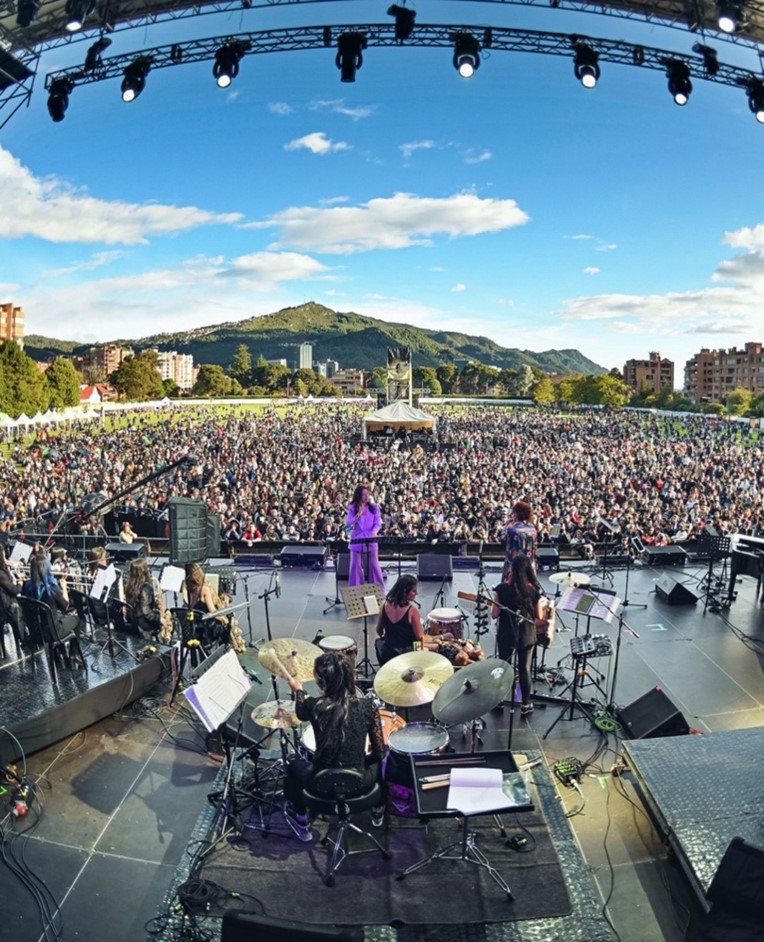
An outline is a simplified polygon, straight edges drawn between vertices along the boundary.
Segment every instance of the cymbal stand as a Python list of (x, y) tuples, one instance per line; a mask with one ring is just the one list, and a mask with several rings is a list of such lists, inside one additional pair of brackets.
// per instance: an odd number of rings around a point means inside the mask
[(247, 606), (248, 636), (248, 647), (255, 647), (255, 644), (253, 640), (253, 631), (252, 618), (249, 589), (249, 580), (253, 574), (251, 573), (242, 573), (241, 576), (244, 586), (244, 595)]
[[(330, 611), (343, 603), (339, 591), (339, 545), (340, 541), (332, 539), (326, 541), (334, 559), (335, 565), (335, 594), (334, 598), (325, 595), (325, 601), (330, 604), (324, 609), (322, 614), (326, 615)], [(337, 544), (335, 547), (333, 544)]]
[(273, 569), (270, 574), (270, 578), (268, 586), (263, 593), (257, 596), (257, 600), (263, 600), (264, 604), (266, 627), (267, 639), (269, 642), (273, 641), (269, 611), (269, 600), (274, 595), (280, 599), (281, 591), (279, 574)]
[(624, 592), (624, 599), (621, 604), (624, 608), (629, 606), (638, 608), (647, 609), (648, 605), (641, 603), (631, 603), (628, 598), (629, 584), (631, 567), (633, 562), (631, 554), (627, 549), (626, 556), (626, 574)]
[(485, 571), (482, 556), (482, 542), (478, 557), (479, 562), (478, 575), (478, 582), (476, 591), (477, 597), (475, 604), (474, 618), (475, 620), (475, 638), (478, 643), (482, 635), (489, 633), (489, 614), (487, 605), (485, 600), (489, 597), (487, 588), (484, 581), (485, 577)]

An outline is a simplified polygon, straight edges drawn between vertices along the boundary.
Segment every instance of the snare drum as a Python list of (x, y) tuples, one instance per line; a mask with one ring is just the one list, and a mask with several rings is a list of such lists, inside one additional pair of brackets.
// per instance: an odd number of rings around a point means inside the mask
[(426, 722), (411, 722), (400, 728), (392, 730), (388, 739), (388, 744), (391, 751), (402, 755), (421, 755), (442, 752), (449, 743), (449, 735), (446, 729), (434, 723)]
[(442, 752), (448, 745), (449, 741), (448, 730), (431, 722), (413, 722), (397, 730), (392, 731), (389, 738), (389, 751), (386, 763), (384, 776), (387, 787), (387, 810), (392, 815), (407, 817), (417, 817), (415, 784), (413, 778), (410, 756)]
[(449, 633), (455, 638), (461, 638), (462, 622), (461, 614), (458, 609), (446, 608), (440, 608), (431, 611), (427, 617), (428, 627), (427, 634), (436, 636), (442, 634)]
[(336, 635), (319, 638), (318, 645), (323, 652), (334, 652), (345, 656), (355, 668), (358, 650), (357, 643), (351, 638), (347, 636)]

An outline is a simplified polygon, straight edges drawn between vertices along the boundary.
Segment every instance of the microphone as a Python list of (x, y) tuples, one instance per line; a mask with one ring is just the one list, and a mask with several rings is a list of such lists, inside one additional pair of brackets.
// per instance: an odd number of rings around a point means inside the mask
[(255, 673), (245, 666), (242, 665), (242, 668), (247, 677), (248, 677), (255, 682), (260, 685), (262, 685), (262, 682), (256, 673)]
[(276, 572), (275, 575), (275, 590), (276, 598), (280, 598), (281, 596), (280, 577), (280, 573)]

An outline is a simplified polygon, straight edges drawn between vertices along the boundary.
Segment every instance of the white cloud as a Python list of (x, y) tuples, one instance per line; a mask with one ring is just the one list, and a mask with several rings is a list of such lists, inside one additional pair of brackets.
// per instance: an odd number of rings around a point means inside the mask
[(343, 98), (328, 100), (315, 100), (310, 103), (309, 108), (314, 111), (327, 111), (349, 117), (354, 120), (358, 120), (369, 117), (373, 114), (375, 109), (371, 106), (348, 106)]
[(587, 234), (575, 234), (577, 235), (567, 236), (563, 238), (575, 241), (591, 240), (595, 237)]
[(724, 232), (723, 242), (735, 248), (746, 248), (751, 250), (760, 249), (764, 249), (764, 224), (761, 223), (753, 227), (746, 227), (730, 232)]
[(172, 233), (212, 224), (231, 224), (243, 218), (239, 213), (217, 214), (197, 208), (155, 204), (146, 205), (97, 199), (57, 178), (37, 178), (9, 152), (0, 147), (0, 203), (3, 208), (0, 214), (0, 238), (36, 237), (53, 243), (103, 243), (108, 245), (146, 243), (151, 235)]
[(18, 293), (21, 288), (20, 284), (8, 282), (6, 283), (0, 282), (0, 303), (6, 303), (12, 300), (14, 296)]
[(280, 102), (270, 102), (268, 105), (268, 110), (272, 113), (281, 116), (285, 116), (293, 113), (293, 108), (288, 103), (279, 101)]
[(460, 293), (466, 291), (466, 285), (463, 283), (456, 283), (451, 289), (451, 293)]
[(46, 272), (46, 277), (59, 277), (82, 272), (95, 270), (114, 261), (123, 256), (124, 253), (120, 250), (112, 250), (95, 253), (88, 258), (57, 269), (51, 269)]
[(404, 158), (408, 160), (417, 150), (425, 150), (434, 148), (436, 146), (434, 141), (430, 140), (422, 140), (420, 141), (413, 141), (399, 145), (399, 149), (402, 153)]
[(328, 272), (329, 268), (310, 256), (289, 252), (278, 253), (268, 252), (258, 252), (239, 256), (232, 260), (230, 267), (218, 274), (224, 277), (244, 278), (258, 282), (262, 285), (270, 286), (278, 282), (305, 279), (315, 275)]
[(598, 241), (596, 247), (596, 251), (604, 252), (605, 251), (612, 251), (617, 249), (617, 244), (613, 243), (609, 243), (604, 241)]
[(464, 163), (470, 165), (482, 163), (492, 159), (492, 153), (488, 150), (477, 152), (472, 149), (470, 149), (465, 152), (464, 159)]
[(320, 156), (349, 149), (349, 145), (345, 142), (340, 141), (334, 142), (327, 138), (324, 132), (314, 132), (295, 139), (284, 145), (284, 150), (291, 151), (305, 149)]
[(282, 243), (309, 250), (345, 254), (376, 249), (400, 249), (415, 245), (430, 245), (434, 235), (445, 235), (453, 238), (506, 230), (526, 223), (530, 217), (511, 199), (484, 199), (472, 193), (461, 193), (445, 198), (420, 197), (412, 194), (398, 193), (389, 198), (376, 198), (357, 206), (322, 208), (303, 206), (290, 208), (275, 214), (263, 223), (248, 224), (250, 228), (278, 227), (281, 233), (280, 243), (270, 248), (280, 248)]
[(590, 275), (595, 275), (600, 273), (601, 269), (595, 266), (588, 266), (583, 269), (583, 273)]

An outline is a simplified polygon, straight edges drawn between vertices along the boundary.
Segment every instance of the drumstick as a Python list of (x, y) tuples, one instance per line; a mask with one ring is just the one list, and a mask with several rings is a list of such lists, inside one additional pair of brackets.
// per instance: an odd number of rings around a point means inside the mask
[(418, 780), (423, 783), (428, 783), (442, 781), (450, 779), (450, 773), (444, 773), (446, 774), (431, 776), (427, 776)]
[(420, 787), (422, 791), (427, 790), (450, 786), (450, 778), (446, 780), (421, 784)]
[(427, 766), (445, 766), (460, 765), (464, 764), (469, 765), (474, 765), (484, 763), (485, 759), (481, 757), (468, 756), (463, 758), (458, 758), (422, 761), (416, 761), (417, 768)]

